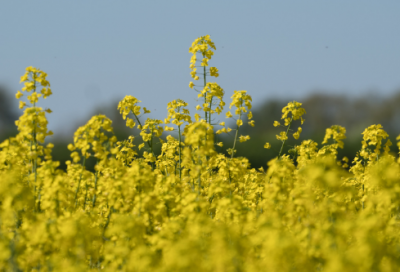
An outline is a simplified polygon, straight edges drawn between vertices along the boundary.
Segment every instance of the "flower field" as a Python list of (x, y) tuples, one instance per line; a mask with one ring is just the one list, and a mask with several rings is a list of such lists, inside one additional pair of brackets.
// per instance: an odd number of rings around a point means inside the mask
[[(21, 78), (22, 88), (16, 95), (23, 113), (16, 123), (19, 133), (0, 144), (0, 271), (286, 271), (400, 271), (400, 160), (381, 124), (372, 125), (364, 130), (361, 150), (356, 155), (354, 161), (338, 157), (338, 148), (344, 148), (346, 129), (338, 125), (327, 128), (324, 141), (300, 140), (302, 127), (306, 125), (306, 111), (298, 101), (289, 102), (282, 110), (282, 118), (270, 125), (282, 128), (276, 142), (266, 143), (260, 149), (278, 145), (280, 152), (263, 168), (255, 169), (235, 150), (240, 143), (251, 140), (249, 136), (241, 134), (241, 128), (246, 123), (253, 127), (252, 98), (246, 90), (234, 91), (228, 104), (223, 88), (211, 79), (219, 77), (219, 70), (209, 65), (216, 48), (209, 36), (201, 36), (191, 44), (190, 74), (194, 80), (188, 86), (197, 93), (199, 104), (194, 115), (189, 112), (187, 103), (179, 99), (166, 102), (167, 111), (165, 120), (145, 118), (150, 111), (135, 97), (128, 95), (119, 102), (118, 108), (128, 127), (140, 129), (140, 134), (119, 140), (113, 133), (112, 121), (104, 115), (93, 116), (85, 125), (77, 129), (70, 145), (71, 160), (67, 162), (67, 171), (58, 170), (59, 162), (52, 160), (52, 145), (45, 138), (53, 133), (48, 130), (46, 115), (52, 113), (37, 106), (39, 99), (47, 99), (52, 93), (46, 72), (30, 66)], [(233, 138), (233, 145), (228, 147), (218, 141), (224, 133)], [(285, 144), (290, 136), (299, 142), (285, 154)], [(95, 171), (88, 171), (85, 166), (87, 158), (96, 158)], [(155, 153), (154, 146), (160, 142), (162, 147), (160, 155)], [(227, 153), (215, 152), (223, 146)]]

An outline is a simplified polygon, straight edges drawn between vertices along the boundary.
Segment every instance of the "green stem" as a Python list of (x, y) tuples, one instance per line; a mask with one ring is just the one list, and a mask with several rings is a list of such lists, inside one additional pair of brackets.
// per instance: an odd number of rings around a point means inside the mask
[(233, 147), (231, 153), (231, 159), (233, 159), (235, 149), (237, 138), (238, 133), (239, 129), (239, 127), (238, 125), (236, 131), (235, 135)]
[[(36, 122), (36, 118), (33, 118), (33, 125), (34, 129), (32, 135), (33, 133), (33, 142), (35, 155), (35, 159), (32, 162), (32, 171), (34, 174), (34, 191), (36, 194), (37, 188), (37, 139)], [(34, 82), (33, 93), (36, 93), (36, 77), (34, 73), (32, 77)], [(33, 103), (33, 107), (35, 110), (35, 114), (34, 112), (35, 117), (37, 116), (36, 111), (36, 102)], [(39, 198), (39, 192), (37, 196), (35, 194), (35, 200)], [(32, 151), (32, 140), (31, 142), (31, 153)], [(38, 207), (38, 212), (40, 209), (38, 205)]]
[(228, 163), (228, 167), (229, 179), (229, 183), (230, 197), (232, 197), (231, 181), (231, 173), (229, 167), (229, 161)]
[(199, 172), (198, 181), (198, 196), (202, 195), (201, 194), (201, 175)]
[(181, 133), (180, 126), (178, 126), (179, 146), (178, 151), (179, 149), (179, 177), (181, 181), (181, 169), (182, 171), (181, 164)]
[[(141, 123), (139, 119), (136, 115), (137, 114), (133, 114), (140, 126), (141, 127), (142, 127)], [(150, 147), (152, 151), (152, 145), (150, 141), (146, 141), (147, 145), (148, 143), (149, 149)], [(154, 156), (154, 153), (153, 154)]]
[[(154, 158), (155, 156), (153, 149), (153, 143), (154, 135), (153, 133), (154, 125), (152, 125), (151, 130), (151, 136), (150, 145), (151, 153), (153, 154)], [(155, 163), (153, 162), (151, 162), (152, 169), (153, 171), (155, 167)]]
[(107, 217), (107, 220), (104, 227), (103, 232), (103, 238), (105, 235), (105, 233), (108, 226), (110, 222), (110, 220), (113, 210), (113, 206), (111, 206), (110, 209), (109, 213)]
[[(239, 130), (239, 125), (237, 125), (237, 127), (235, 135), (234, 142), (232, 150), (231, 159), (233, 159), (235, 148), (237, 140), (237, 138)], [(239, 115), (239, 119), (237, 120), (241, 120), (241, 116), (242, 112), (240, 111)], [(241, 101), (240, 107), (242, 107), (243, 101)]]
[(212, 100), (213, 97), (211, 97), (209, 107), (210, 108), (209, 119), (208, 123), (211, 124), (211, 114)]
[(85, 183), (85, 190), (86, 188), (85, 193), (84, 202), (83, 209), (85, 210), (87, 198), (88, 187), (87, 180)]
[[(280, 151), (278, 155), (278, 159), (280, 159), (282, 153), (286, 140), (284, 140), (283, 142), (282, 140), (282, 145)], [(288, 125), (288, 127), (286, 133), (286, 137), (288, 137), (288, 133), (292, 122), (293, 120), (293, 116), (292, 116), (290, 121)]]
[[(151, 136), (152, 136), (150, 141), (146, 141), (146, 142), (148, 145), (150, 149), (152, 154), (153, 154), (154, 157), (155, 155), (153, 149), (153, 144), (152, 146), (153, 138), (153, 126), (151, 129)], [(133, 114), (140, 126), (142, 128), (141, 122), (140, 121), (138, 117), (139, 116), (135, 116), (137, 115), (133, 113)], [(151, 162), (152, 169), (153, 171), (155, 167), (154, 162)]]
[(154, 134), (153, 135), (154, 129), (154, 125), (152, 125), (151, 130), (151, 138), (150, 145), (151, 143), (150, 149), (151, 147), (151, 152), (154, 156), (153, 148), (153, 144)]
[(97, 186), (98, 174), (98, 170), (95, 175), (95, 179), (94, 190), (94, 194), (92, 202), (92, 207), (95, 207), (96, 201), (96, 199), (97, 195), (96, 197)]
[(78, 184), (75, 195), (75, 209), (77, 206), (77, 198), (78, 194), (81, 181), (85, 165), (86, 159), (86, 154), (84, 154), (83, 162), (82, 163), (82, 167), (79, 180), (78, 183)]
[[(204, 77), (204, 89), (206, 86), (206, 66), (203, 66), (204, 75), (203, 79)], [(205, 117), (206, 123), (208, 119), (207, 116), (207, 112), (205, 112)], [(205, 100), (205, 104), (206, 102), (206, 97), (204, 98)], [(204, 54), (203, 57), (204, 59)]]

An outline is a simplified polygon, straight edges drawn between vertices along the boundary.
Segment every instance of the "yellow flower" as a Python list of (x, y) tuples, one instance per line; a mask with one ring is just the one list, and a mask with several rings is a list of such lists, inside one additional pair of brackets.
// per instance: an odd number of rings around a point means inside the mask
[(218, 69), (215, 67), (210, 67), (210, 76), (218, 77), (219, 76)]
[(222, 147), (223, 147), (223, 142), (220, 142), (216, 144), (217, 146)]
[(145, 145), (145, 143), (140, 144), (138, 147), (140, 151)]
[(189, 84), (189, 87), (193, 89), (194, 85), (193, 81), (192, 83), (191, 81)]
[(75, 150), (75, 146), (74, 145), (70, 143), (70, 145), (69, 143), (67, 147), (70, 151), (74, 151)]
[(301, 131), (302, 133), (302, 128), (300, 127), (299, 126), (297, 132), (294, 133), (293, 136), (295, 139), (299, 139), (300, 135)]
[(226, 118), (231, 118), (233, 116), (229, 110), (226, 114)]
[(19, 99), (24, 95), (18, 90), (17, 95), (16, 93), (16, 98)]
[(50, 88), (43, 88), (41, 91), (42, 95), (43, 93), (43, 98), (45, 99), (52, 94), (52, 92)]
[(20, 90), (29, 92), (32, 91), (35, 87), (35, 86), (34, 82), (25, 82), (24, 85), (24, 87)]
[(202, 66), (208, 66), (208, 60), (210, 59), (204, 58), (203, 59), (201, 65)]
[(133, 119), (129, 118), (127, 118), (126, 125), (128, 127), (133, 128), (135, 125), (135, 123)]
[(273, 126), (276, 127), (280, 126), (280, 122), (278, 121), (274, 121)]
[[(302, 115), (306, 114), (306, 113), (305, 109), (301, 107), (302, 105), (303, 104), (296, 101), (292, 101), (294, 102), (289, 102), (287, 106), (285, 106), (282, 110), (282, 117), (281, 119), (285, 120), (285, 126), (287, 126), (291, 121), (291, 119), (296, 120), (301, 119), (301, 123), (305, 122), (304, 121), (302, 118)], [(292, 116), (291, 118), (287, 115), (289, 115), (290, 112)]]
[(276, 138), (279, 140), (284, 141), (288, 139), (288, 138), (285, 131), (281, 131), (283, 132), (280, 132), (280, 135), (276, 135)]
[(338, 145), (338, 147), (342, 148), (343, 150), (344, 146), (344, 142), (341, 140), (346, 139), (345, 132), (346, 134), (346, 130), (345, 128), (338, 125), (334, 125), (330, 127), (332, 128), (327, 128), (326, 131), (326, 133), (323, 141), (322, 144), (326, 144), (331, 137)]
[(272, 148), (271, 147), (270, 143), (266, 142), (268, 143), (265, 143), (264, 148), (268, 149)]
[(128, 95), (129, 96), (125, 96), (123, 100), (119, 102), (118, 107), (119, 111), (120, 109), (120, 115), (121, 113), (124, 120), (126, 119), (128, 114), (131, 113), (132, 113), (137, 116), (139, 116), (141, 107), (136, 104), (142, 102), (136, 98), (132, 96)]
[(238, 119), (236, 123), (237, 123), (237, 127), (238, 125), (239, 127), (243, 125), (243, 121), (240, 119)]
[(253, 127), (255, 126), (254, 122), (255, 124), (255, 122), (256, 121), (252, 120), (248, 122), (249, 125)]
[(21, 109), (25, 107), (26, 103), (27, 102), (19, 101), (19, 108)]
[(72, 155), (70, 155), (73, 160), (73, 162), (77, 163), (78, 162), (82, 159), (80, 157), (78, 153), (78, 152), (75, 151), (70, 154)]
[(239, 139), (240, 142), (244, 142), (248, 140), (250, 140), (250, 136), (249, 135), (243, 136), (242, 134), (239, 138)]
[(28, 80), (28, 73), (25, 73), (22, 77), (21, 75), (20, 82), (21, 83)]

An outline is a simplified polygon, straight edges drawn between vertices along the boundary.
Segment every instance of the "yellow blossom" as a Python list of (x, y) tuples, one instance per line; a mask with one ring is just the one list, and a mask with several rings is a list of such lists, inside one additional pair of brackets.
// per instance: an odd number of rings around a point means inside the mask
[(16, 98), (19, 99), (24, 95), (18, 90), (17, 95), (16, 93)]
[(286, 132), (282, 131), (281, 133), (280, 131), (280, 135), (276, 135), (276, 137), (278, 140), (285, 141), (288, 139)]
[(135, 124), (134, 120), (128, 117), (126, 120), (126, 126), (132, 128), (136, 125)]
[(239, 140), (240, 142), (244, 142), (248, 140), (250, 140), (250, 136), (248, 135), (245, 136), (241, 135), (240, 137), (239, 135)]
[(27, 102), (19, 101), (19, 108), (22, 109), (25, 107), (26, 103)]

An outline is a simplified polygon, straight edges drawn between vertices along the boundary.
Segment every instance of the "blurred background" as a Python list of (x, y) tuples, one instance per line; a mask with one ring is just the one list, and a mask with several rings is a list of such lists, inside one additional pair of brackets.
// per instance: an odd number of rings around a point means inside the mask
[[(209, 64), (218, 68), (220, 76), (214, 79), (225, 91), (225, 101), (228, 106), (234, 90), (246, 90), (253, 98), (255, 128), (245, 127), (240, 134), (251, 136), (251, 141), (239, 144), (237, 156), (248, 156), (253, 167), (265, 166), (266, 162), (278, 154), (280, 144), (274, 136), (281, 131), (272, 126), (273, 120), (280, 120), (281, 110), (289, 101), (297, 100), (302, 103), (307, 112), (302, 135), (298, 141), (289, 138), (288, 148), (310, 137), (321, 144), (326, 128), (337, 123), (347, 128), (346, 149), (339, 154), (352, 158), (360, 148), (363, 129), (371, 125), (380, 123), (393, 139), (400, 134), (400, 36), (400, 1), (340, 1), (235, 1), (122, 1), (115, 2), (96, 0), (62, 2), (37, 0), (37, 1), (5, 1), (0, 8), (0, 33), (1, 43), (0, 64), (0, 142), (17, 133), (14, 123), (22, 113), (15, 98), (16, 91), (22, 89), (19, 80), (28, 65), (47, 71), (53, 95), (38, 105), (53, 111), (48, 117), (49, 127), (54, 133), (50, 141), (55, 143), (54, 159), (63, 162), (70, 157), (66, 145), (72, 141), (74, 131), (93, 115), (102, 113), (112, 119), (117, 136), (121, 139), (130, 135), (138, 135), (137, 131), (127, 129), (116, 108), (119, 101), (126, 95), (132, 95), (143, 101), (142, 105), (153, 111), (148, 117), (162, 119), (167, 115), (166, 104), (179, 97), (189, 103), (191, 111), (194, 115), (197, 94), (187, 86), (191, 80), (188, 49), (195, 38), (209, 34), (218, 48)], [(231, 146), (232, 135), (226, 135), (222, 151)], [(267, 140), (273, 147), (269, 150), (261, 148)], [(214, 121), (226, 121), (222, 114)]]

